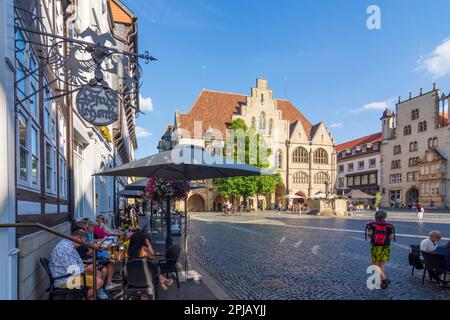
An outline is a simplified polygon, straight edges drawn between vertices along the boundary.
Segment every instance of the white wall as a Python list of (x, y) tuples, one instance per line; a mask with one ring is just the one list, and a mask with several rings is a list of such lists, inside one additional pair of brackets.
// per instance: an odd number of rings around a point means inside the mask
[[(97, 129), (80, 119), (82, 124), (79, 129), (80, 133), (83, 137), (88, 137), (84, 144), (82, 159), (79, 163), (80, 165), (77, 169), (77, 174), (81, 175), (80, 179), (75, 178), (76, 183), (81, 184), (82, 195), (79, 199), (75, 199), (76, 212), (81, 211), (81, 216), (92, 218), (101, 213), (113, 212), (114, 202), (113, 177), (93, 177), (92, 175), (101, 171), (101, 163), (105, 163), (106, 170), (112, 162), (113, 153), (112, 144), (108, 142), (99, 134)], [(75, 25), (78, 32), (82, 32), (88, 28), (94, 29), (93, 23), (96, 21), (93, 17), (93, 8), (96, 13), (99, 28), (101, 33), (110, 33), (108, 10), (104, 10), (103, 4), (107, 3), (103, 0), (95, 0), (93, 1), (78, 1), (78, 13)], [(83, 41), (91, 41), (92, 39), (84, 37)], [(109, 129), (112, 136), (112, 124)], [(87, 75), (89, 80), (94, 75)], [(96, 195), (98, 195), (98, 205), (97, 207)], [(74, 114), (74, 118), (79, 116)], [(108, 76), (106, 79), (109, 82)], [(76, 184), (75, 188), (79, 187)], [(77, 113), (75, 109), (74, 113)]]
[[(0, 223), (15, 223), (15, 173), (15, 162), (14, 126), (15, 122), (14, 111), (14, 95), (9, 93), (14, 93), (14, 74), (5, 61), (6, 57), (14, 64), (15, 59), (14, 54), (14, 31), (13, 0), (4, 0), (0, 2), (0, 61), (1, 65), (0, 70), (0, 135), (2, 139), (0, 146), (0, 184)], [(0, 299), (17, 299), (17, 254), (10, 254), (15, 247), (15, 229), (0, 229)]]

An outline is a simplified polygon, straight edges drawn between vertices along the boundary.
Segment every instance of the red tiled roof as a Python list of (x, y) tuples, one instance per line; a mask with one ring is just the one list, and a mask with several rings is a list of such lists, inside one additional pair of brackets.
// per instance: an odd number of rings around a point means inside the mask
[(336, 152), (338, 153), (348, 149), (352, 149), (353, 147), (365, 145), (365, 144), (379, 142), (383, 140), (382, 133), (380, 132), (381, 133), (377, 133), (370, 135), (366, 136), (350, 141), (344, 143), (336, 146)]
[[(178, 128), (186, 130), (192, 135), (194, 134), (194, 121), (202, 121), (202, 135), (209, 126), (214, 129), (221, 131), (224, 138), (226, 135), (226, 129), (231, 122), (233, 114), (238, 114), (241, 106), (246, 104), (247, 100), (247, 96), (245, 95), (203, 90), (197, 100), (187, 114), (179, 114), (179, 119)], [(275, 100), (279, 110), (281, 110), (283, 119), (287, 120), (292, 124), (299, 120), (301, 121), (308, 135), (311, 131), (312, 125), (295, 107), (289, 100)]]
[(313, 127), (311, 122), (304, 117), (292, 103), (288, 100), (276, 100), (278, 109), (282, 111), (282, 113), (283, 119), (288, 120), (291, 124), (299, 120), (302, 124), (307, 135), (309, 136), (311, 132), (312, 127)]
[(110, 0), (109, 2), (110, 4), (112, 16), (114, 22), (119, 23), (130, 25), (131, 25), (132, 21), (132, 19), (116, 2), (116, 0)]

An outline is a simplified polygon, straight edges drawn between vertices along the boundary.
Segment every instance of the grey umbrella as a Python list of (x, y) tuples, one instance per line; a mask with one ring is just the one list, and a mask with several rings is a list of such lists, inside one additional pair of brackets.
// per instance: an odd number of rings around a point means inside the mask
[(138, 190), (129, 189), (125, 189), (117, 193), (118, 196), (125, 198), (142, 198), (142, 191)]
[(353, 199), (374, 199), (375, 197), (365, 193), (360, 190), (353, 189), (344, 195), (346, 196)]
[[(132, 183), (126, 185), (124, 191), (141, 191), (141, 192), (145, 190), (147, 183), (147, 179), (142, 179)], [(190, 185), (190, 189), (192, 190), (195, 189), (199, 189), (206, 188), (207, 186), (200, 184), (192, 183), (191, 181)], [(122, 192), (119, 192), (118, 195), (121, 195)], [(126, 192), (123, 193), (127, 194)], [(130, 192), (129, 192), (130, 194), (132, 193)]]
[[(213, 154), (200, 147), (191, 145), (178, 145), (172, 150), (159, 153), (95, 175), (110, 176), (124, 176), (162, 178), (177, 180), (189, 181), (203, 179), (225, 178), (229, 177), (271, 175), (272, 174), (261, 169), (237, 162), (231, 159), (218, 155)], [(188, 253), (187, 230), (188, 211), (187, 210), (187, 193), (185, 199), (184, 243), (185, 259), (185, 276), (187, 276), (188, 270)], [(171, 232), (169, 215), (168, 222), (168, 236)], [(168, 208), (168, 216), (170, 213), (170, 208)]]
[(94, 175), (109, 176), (125, 176), (161, 178), (166, 178), (176, 180), (182, 180), (189, 181), (202, 179), (223, 178), (241, 176), (254, 176), (268, 174), (263, 170), (244, 164), (238, 163), (231, 159), (221, 156), (213, 154), (200, 147), (188, 145), (179, 145), (172, 150), (159, 153)]

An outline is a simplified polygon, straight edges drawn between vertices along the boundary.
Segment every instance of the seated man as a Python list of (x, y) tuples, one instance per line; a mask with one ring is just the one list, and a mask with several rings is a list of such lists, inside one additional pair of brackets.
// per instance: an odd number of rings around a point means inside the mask
[(445, 245), (441, 246), (438, 246), (435, 251), (435, 253), (439, 254), (444, 255), (446, 264), (446, 268), (449, 273), (450, 271), (450, 241), (448, 241)]
[(429, 252), (434, 252), (437, 246), (437, 242), (440, 241), (441, 237), (441, 233), (438, 231), (432, 231), (429, 233), (429, 237), (421, 241), (420, 246), (420, 251)]
[[(73, 272), (73, 275), (61, 279), (55, 280), (54, 287), (67, 288), (69, 281), (75, 284), (83, 285), (83, 280), (82, 273), (86, 273), (86, 285), (88, 287), (87, 298), (90, 299), (93, 295), (93, 289), (94, 279), (92, 275), (92, 265), (85, 267), (81, 258), (76, 249), (81, 246), (80, 244), (66, 239), (63, 239), (56, 245), (51, 254), (49, 262), (49, 268), (53, 277), (58, 277), (66, 275)], [(101, 274), (97, 274), (95, 281), (98, 289), (97, 296), (98, 298), (103, 300), (109, 298), (102, 288), (104, 283)], [(87, 239), (86, 232), (81, 229), (77, 229), (72, 234), (73, 237), (79, 241), (86, 241)]]

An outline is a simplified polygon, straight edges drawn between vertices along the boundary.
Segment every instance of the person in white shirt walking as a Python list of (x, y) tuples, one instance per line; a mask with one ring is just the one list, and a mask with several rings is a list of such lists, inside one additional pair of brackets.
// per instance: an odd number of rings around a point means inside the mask
[(424, 214), (424, 209), (422, 205), (421, 204), (417, 204), (416, 208), (417, 210), (417, 216), (419, 221), (421, 222), (423, 220)]
[(426, 252), (431, 252), (435, 251), (438, 241), (442, 240), (441, 239), (441, 233), (438, 231), (432, 231), (429, 233), (429, 237), (421, 241), (420, 246), (420, 250)]

